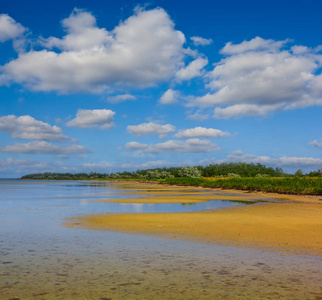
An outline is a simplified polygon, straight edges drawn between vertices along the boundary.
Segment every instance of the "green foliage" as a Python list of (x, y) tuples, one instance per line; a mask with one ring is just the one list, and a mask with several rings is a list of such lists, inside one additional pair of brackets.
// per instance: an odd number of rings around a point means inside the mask
[(216, 188), (235, 189), (255, 191), (259, 191), (270, 192), (294, 194), (309, 195), (322, 195), (322, 178), (288, 177), (283, 178), (238, 178), (220, 179), (212, 180), (192, 178), (176, 178), (161, 180), (162, 183), (178, 185), (196, 186)]
[[(235, 189), (256, 190), (270, 192), (298, 194), (307, 194), (322, 195), (322, 168), (304, 175), (302, 170), (298, 170), (295, 175), (286, 174), (279, 168), (268, 168), (260, 164), (244, 163), (225, 163), (216, 165), (210, 165), (206, 167), (199, 166), (195, 167), (169, 168), (160, 168), (144, 170), (140, 170), (133, 172), (121, 172), (108, 174), (91, 172), (92, 173), (50, 173), (50, 172), (25, 175), (21, 179), (59, 180), (107, 180), (111, 179), (132, 180), (159, 180), (166, 183), (173, 184), (222, 188)], [(208, 180), (199, 178), (202, 177), (231, 177), (224, 179)], [(284, 177), (272, 178), (270, 177), (276, 177), (284, 173)]]
[(236, 177), (234, 178), (238, 177), (242, 177), (238, 174), (233, 173), (229, 173), (228, 172), (227, 177)]
[(170, 173), (166, 171), (152, 170), (148, 170), (145, 176), (143, 177), (146, 179), (158, 179), (173, 178), (174, 176)]
[(184, 166), (179, 170), (178, 175), (180, 177), (198, 178), (199, 178), (203, 175), (202, 174), (198, 167), (191, 167)]
[(296, 176), (300, 176), (298, 177), (303, 176), (303, 171), (300, 169), (298, 169), (295, 173), (294, 175)]
[(230, 163), (212, 164), (204, 168), (203, 177), (209, 177), (230, 176), (227, 174), (236, 174), (242, 177), (254, 177), (259, 174), (261, 175), (265, 174), (271, 177), (279, 177), (285, 174), (281, 168), (274, 169), (270, 167), (267, 167), (259, 163), (256, 164), (252, 163), (248, 163), (242, 162), (234, 163)]
[(313, 171), (308, 174), (308, 176), (313, 177), (322, 177), (322, 168), (318, 169), (317, 171)]

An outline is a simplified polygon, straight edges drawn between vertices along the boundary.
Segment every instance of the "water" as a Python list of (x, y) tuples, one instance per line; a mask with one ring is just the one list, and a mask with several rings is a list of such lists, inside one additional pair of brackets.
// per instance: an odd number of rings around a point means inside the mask
[(51, 181), (28, 181), (0, 180), (0, 299), (175, 299), (320, 299), (322, 289), (320, 281), (322, 264), (320, 257), (296, 255), (291, 256), (273, 252), (163, 239), (147, 236), (62, 227), (65, 218), (80, 214), (110, 212), (169, 212), (192, 211), (219, 208), (243, 204), (219, 200), (192, 205), (170, 204), (127, 204), (90, 202), (94, 200), (137, 197), (139, 195), (124, 195), (123, 191), (129, 191), (130, 186), (85, 182)]

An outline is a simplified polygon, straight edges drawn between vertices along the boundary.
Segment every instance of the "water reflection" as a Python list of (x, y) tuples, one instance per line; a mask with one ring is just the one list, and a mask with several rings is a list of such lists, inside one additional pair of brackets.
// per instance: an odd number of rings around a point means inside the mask
[(72, 217), (78, 214), (110, 212), (136, 212), (189, 211), (211, 209), (244, 204), (233, 202), (216, 200), (204, 203), (175, 204), (95, 203), (90, 201), (109, 197), (101, 194), (115, 193), (109, 199), (116, 198), (115, 194), (134, 187), (104, 183), (33, 181), (0, 181), (0, 299), (240, 299), (318, 299), (321, 294), (321, 258), (310, 256), (282, 256), (278, 253), (161, 239), (144, 236), (66, 228), (61, 225), (65, 217)]

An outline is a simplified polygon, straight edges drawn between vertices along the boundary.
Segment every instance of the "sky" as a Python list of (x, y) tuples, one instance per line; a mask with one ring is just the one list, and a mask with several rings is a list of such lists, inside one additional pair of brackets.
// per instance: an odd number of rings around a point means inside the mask
[(322, 167), (322, 20), (322, 2), (318, 0), (244, 0), (209, 1), (201, 0), (110, 1), (86, 0), (76, 1), (0, 0), (0, 178), (19, 177), (26, 174), (42, 172), (97, 172), (108, 173), (160, 167), (206, 165), (227, 162), (245, 162), (260, 163), (292, 173), (299, 169), (308, 172)]

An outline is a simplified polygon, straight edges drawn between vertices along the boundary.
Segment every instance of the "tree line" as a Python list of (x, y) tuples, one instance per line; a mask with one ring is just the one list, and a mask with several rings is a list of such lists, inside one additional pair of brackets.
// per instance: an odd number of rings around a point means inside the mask
[(95, 179), (99, 180), (108, 179), (144, 179), (149, 180), (154, 179), (177, 178), (183, 177), (188, 178), (217, 177), (276, 177), (299, 176), (322, 177), (322, 168), (304, 175), (303, 170), (299, 170), (293, 175), (288, 174), (278, 167), (277, 168), (267, 167), (260, 163), (255, 164), (251, 163), (240, 162), (236, 163), (230, 162), (231, 163), (212, 164), (205, 166), (187, 166), (181, 167), (159, 168), (140, 170), (132, 172), (100, 173), (95, 172), (85, 173), (60, 173), (50, 172), (30, 174), (22, 176), (21, 179), (31, 179), (54, 180), (91, 180)]

